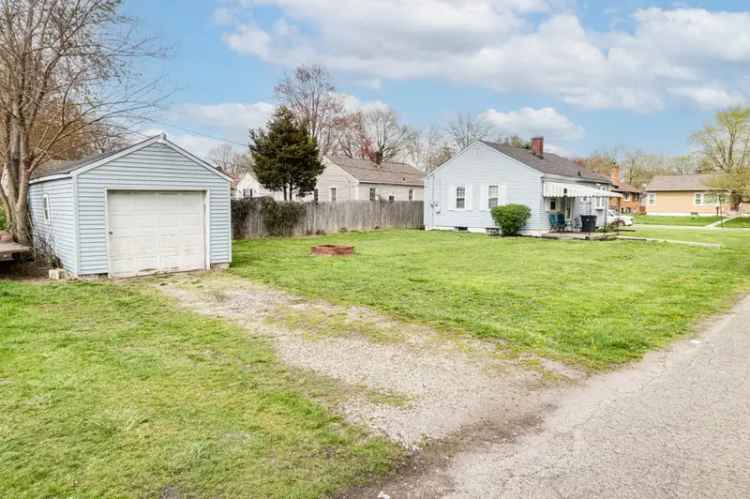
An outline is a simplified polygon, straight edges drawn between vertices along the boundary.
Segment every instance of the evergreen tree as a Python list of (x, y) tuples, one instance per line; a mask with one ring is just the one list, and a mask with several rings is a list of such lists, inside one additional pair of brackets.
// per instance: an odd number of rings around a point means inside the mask
[(292, 112), (287, 107), (280, 107), (269, 122), (266, 129), (250, 130), (250, 150), (254, 161), (253, 170), (258, 181), (267, 189), (275, 191), (283, 191), (285, 200), (292, 200), (295, 194), (301, 197), (315, 189), (318, 176), (323, 172), (324, 168), (319, 159), (319, 152), (315, 138), (311, 136), (306, 128), (297, 124)]

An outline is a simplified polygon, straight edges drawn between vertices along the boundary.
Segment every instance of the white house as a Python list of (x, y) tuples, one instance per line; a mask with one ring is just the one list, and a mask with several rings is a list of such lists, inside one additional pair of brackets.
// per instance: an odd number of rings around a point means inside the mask
[(514, 203), (529, 206), (531, 217), (523, 232), (530, 235), (540, 235), (551, 230), (580, 230), (582, 226), (581, 216), (594, 215), (598, 226), (606, 224), (608, 198), (621, 196), (611, 191), (611, 180), (606, 176), (587, 170), (575, 162), (544, 151), (544, 138), (533, 138), (531, 149), (483, 141), (477, 141), (427, 175), (425, 179), (425, 225), (427, 229), (453, 229), (477, 231), (485, 231), (496, 228), (490, 212), (494, 206)]
[[(318, 178), (315, 191), (300, 200), (305, 201), (334, 202), (353, 200), (413, 201), (422, 201), (424, 193), (424, 172), (404, 163), (392, 162), (385, 162), (378, 164), (368, 160), (339, 157), (331, 157), (323, 159), (324, 171)], [(236, 198), (269, 196), (278, 201), (283, 201), (283, 193), (279, 191), (270, 191), (262, 187), (252, 173), (247, 173), (237, 182)]]
[(196, 270), (229, 265), (232, 256), (230, 198), (230, 179), (214, 167), (160, 135), (123, 148), (77, 161), (52, 163), (34, 171), (30, 184), (29, 197), (35, 244), (58, 257), (66, 271), (75, 276), (105, 275), (118, 277), (164, 272)]

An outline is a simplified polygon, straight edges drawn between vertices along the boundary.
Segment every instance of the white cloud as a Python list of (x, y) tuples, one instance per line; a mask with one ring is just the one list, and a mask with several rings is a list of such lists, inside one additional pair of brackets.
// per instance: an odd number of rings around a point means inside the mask
[(575, 124), (565, 116), (559, 113), (556, 109), (549, 107), (537, 109), (526, 107), (516, 111), (500, 112), (492, 108), (481, 114), (482, 118), (492, 125), (501, 135), (516, 135), (526, 138), (534, 136), (543, 136), (550, 139), (566, 141), (583, 139), (585, 133), (583, 128)]
[(390, 106), (380, 100), (372, 101), (362, 101), (358, 98), (349, 94), (340, 94), (342, 99), (345, 112), (352, 113), (360, 111), (365, 112), (373, 110), (389, 110)]
[(206, 159), (211, 150), (225, 143), (219, 140), (183, 132), (173, 132), (173, 129), (165, 128), (151, 128), (140, 131), (138, 135), (150, 137), (165, 133), (168, 139), (190, 152), (202, 158)]
[(718, 110), (732, 106), (742, 105), (747, 102), (745, 96), (738, 92), (730, 91), (718, 85), (707, 85), (705, 86), (692, 86), (673, 88), (669, 89), (670, 93), (676, 96), (683, 97), (688, 100), (693, 102), (701, 108), (707, 110)]
[[(702, 9), (641, 9), (626, 15), (629, 31), (596, 32), (585, 27), (566, 1), (518, 0), (423, 0), (406, 2), (402, 0), (359, 0), (344, 7), (329, 0), (234, 0), (234, 23), (225, 34), (226, 43), (237, 52), (250, 54), (271, 63), (291, 66), (303, 63), (319, 62), (334, 70), (351, 73), (360, 80), (437, 78), (489, 87), (499, 91), (529, 91), (555, 96), (570, 104), (590, 108), (621, 108), (642, 111), (662, 110), (676, 94), (666, 89), (704, 86), (722, 72), (741, 72), (750, 60), (750, 12), (714, 12)], [(252, 16), (255, 6), (275, 6), (281, 14), (271, 25), (259, 25)], [(726, 88), (729, 96), (737, 89)], [(229, 18), (223, 11), (221, 20)]]

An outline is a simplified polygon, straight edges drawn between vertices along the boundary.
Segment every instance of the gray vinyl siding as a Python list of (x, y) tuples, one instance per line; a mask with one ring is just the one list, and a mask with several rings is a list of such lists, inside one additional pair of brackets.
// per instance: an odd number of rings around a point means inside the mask
[[(65, 269), (72, 273), (76, 273), (76, 254), (73, 179), (63, 179), (32, 184), (29, 191), (29, 198), (34, 237), (37, 247), (50, 249), (61, 261)], [(50, 210), (50, 219), (48, 224), (44, 219), (44, 198), (45, 194), (48, 198)]]
[(210, 236), (209, 259), (211, 264), (229, 263), (231, 258), (230, 182), (164, 144), (154, 143), (144, 148), (78, 175), (78, 210), (80, 261), (79, 275), (104, 274), (108, 272), (105, 194), (107, 190), (149, 189), (187, 190), (202, 189), (208, 190), (209, 202), (209, 232)]
[[(532, 214), (525, 231), (544, 231), (549, 229), (542, 193), (542, 173), (537, 171), (478, 142), (466, 149), (443, 165), (425, 179), (425, 220), (428, 228), (466, 227), (472, 229), (483, 229), (495, 226), (489, 210), (481, 206), (483, 198), (482, 187), (490, 185), (505, 186), (505, 202), (523, 204), (531, 209)], [(453, 208), (453, 186), (466, 186), (472, 203), (469, 209), (459, 210)]]

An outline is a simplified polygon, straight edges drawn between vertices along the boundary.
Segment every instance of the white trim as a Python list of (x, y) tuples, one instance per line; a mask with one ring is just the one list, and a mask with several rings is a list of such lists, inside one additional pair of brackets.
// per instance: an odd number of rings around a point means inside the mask
[(55, 174), (51, 175), (42, 177), (35, 179), (29, 181), (29, 185), (33, 185), (39, 183), (58, 180), (66, 179), (70, 178), (70, 174)]
[(57, 174), (39, 178), (33, 181), (33, 183), (64, 178), (76, 177), (89, 171), (155, 144), (162, 144), (170, 148), (179, 154), (186, 157), (195, 163), (227, 181), (231, 182), (231, 178), (219, 171), (207, 162), (203, 160), (168, 140), (165, 135), (159, 135), (133, 145), (125, 149), (65, 174)]
[(74, 275), (78, 276), (80, 268), (80, 224), (78, 188), (78, 178), (72, 178), (73, 204), (74, 230), (75, 232), (73, 241), (75, 254), (74, 263)]

